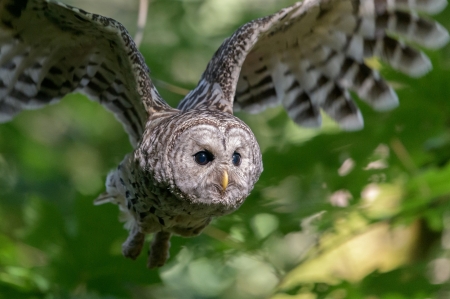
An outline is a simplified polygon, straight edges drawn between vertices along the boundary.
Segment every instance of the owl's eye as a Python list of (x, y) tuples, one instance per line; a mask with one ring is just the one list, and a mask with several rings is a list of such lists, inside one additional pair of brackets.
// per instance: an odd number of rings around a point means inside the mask
[(206, 151), (200, 151), (194, 155), (194, 159), (197, 164), (201, 165), (205, 165), (214, 160), (214, 157), (210, 152)]
[(238, 166), (241, 164), (241, 155), (239, 153), (235, 152), (234, 152), (232, 156), (232, 161), (233, 165)]

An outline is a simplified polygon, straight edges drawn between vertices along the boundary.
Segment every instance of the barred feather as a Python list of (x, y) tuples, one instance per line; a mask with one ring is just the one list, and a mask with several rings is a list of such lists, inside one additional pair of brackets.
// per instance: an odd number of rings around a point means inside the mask
[[(377, 110), (387, 110), (398, 106), (398, 98), (394, 91), (379, 74), (365, 63), (366, 58), (376, 56), (393, 68), (410, 76), (420, 77), (431, 69), (431, 62), (424, 54), (406, 42), (411, 42), (430, 49), (436, 49), (446, 44), (449, 38), (448, 32), (438, 23), (417, 15), (416, 12), (436, 13), (445, 7), (446, 0), (418, 0), (414, 1), (398, 0), (383, 1), (373, 0), (305, 0), (270, 16), (255, 20), (239, 28), (232, 37), (226, 40), (215, 54), (202, 77), (199, 86), (180, 103), (179, 109), (188, 110), (200, 106), (211, 106), (224, 111), (241, 110), (256, 113), (269, 107), (282, 104), (291, 118), (301, 126), (321, 126), (320, 108), (348, 131), (363, 128), (362, 115), (348, 92), (355, 91), (362, 100)], [(196, 97), (200, 93), (208, 94), (215, 90), (223, 95), (216, 100)]]
[(148, 69), (141, 54), (137, 50), (131, 38), (123, 26), (114, 20), (93, 14), (59, 3), (40, 0), (1, 0), (0, 5), (0, 122), (8, 121), (23, 109), (36, 109), (48, 104), (56, 103), (68, 93), (77, 92), (85, 94), (91, 99), (101, 103), (121, 121), (130, 137), (131, 144), (136, 145), (141, 135), (150, 114), (171, 109), (159, 96), (148, 76)]

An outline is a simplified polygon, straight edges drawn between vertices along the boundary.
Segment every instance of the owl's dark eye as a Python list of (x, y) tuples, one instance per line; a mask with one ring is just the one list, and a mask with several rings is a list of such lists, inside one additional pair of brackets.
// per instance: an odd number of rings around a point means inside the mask
[(232, 161), (233, 165), (238, 166), (241, 164), (241, 155), (239, 153), (235, 152), (234, 152), (232, 156)]
[(194, 159), (197, 164), (201, 165), (205, 165), (214, 160), (214, 157), (210, 152), (206, 151), (200, 151), (194, 155)]

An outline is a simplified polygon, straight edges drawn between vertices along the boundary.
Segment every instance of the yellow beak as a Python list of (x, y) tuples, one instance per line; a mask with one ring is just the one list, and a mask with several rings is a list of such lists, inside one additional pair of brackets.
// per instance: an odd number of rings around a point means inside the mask
[(223, 175), (222, 181), (222, 185), (223, 191), (225, 191), (228, 185), (228, 174), (226, 170), (224, 170)]

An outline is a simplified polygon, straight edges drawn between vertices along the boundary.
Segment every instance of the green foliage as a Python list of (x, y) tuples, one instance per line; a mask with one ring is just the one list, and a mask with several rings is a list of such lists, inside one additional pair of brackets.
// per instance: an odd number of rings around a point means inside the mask
[[(450, 91), (449, 87), (450, 46), (438, 52), (429, 52), (435, 69), (423, 78), (413, 80), (384, 67), (381, 72), (399, 87), (400, 107), (392, 112), (376, 113), (359, 101), (365, 120), (365, 129), (358, 132), (342, 132), (328, 119), (320, 131), (297, 128), (280, 108), (271, 109), (258, 116), (239, 114), (253, 129), (261, 145), (265, 170), (251, 195), (241, 209), (234, 214), (218, 219), (199, 237), (188, 239), (173, 237), (170, 262), (158, 271), (146, 270), (145, 253), (134, 262), (123, 258), (120, 251), (127, 234), (117, 219), (118, 211), (114, 205), (92, 206), (93, 199), (103, 191), (106, 174), (131, 150), (127, 137), (115, 119), (100, 106), (79, 95), (70, 95), (59, 104), (36, 111), (24, 112), (11, 122), (0, 125), (0, 298), (236, 298), (373, 299), (450, 298), (450, 254)], [(273, 12), (293, 1), (170, 1), (156, 0), (151, 3), (148, 23), (141, 49), (154, 77), (189, 89), (194, 87), (207, 62), (223, 39), (245, 21)], [(182, 98), (159, 86), (160, 92), (173, 106)], [(450, 28), (450, 9), (436, 17), (446, 28)]]

